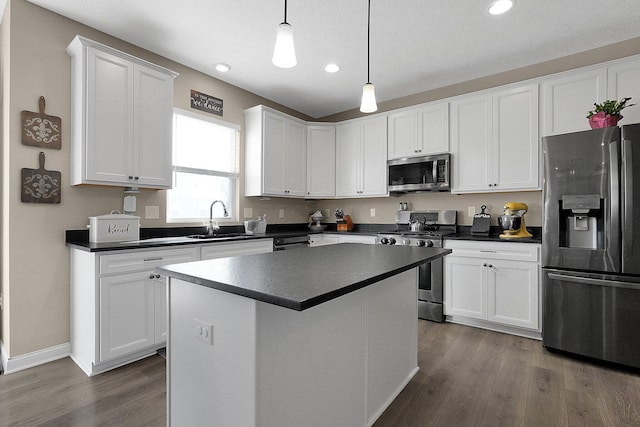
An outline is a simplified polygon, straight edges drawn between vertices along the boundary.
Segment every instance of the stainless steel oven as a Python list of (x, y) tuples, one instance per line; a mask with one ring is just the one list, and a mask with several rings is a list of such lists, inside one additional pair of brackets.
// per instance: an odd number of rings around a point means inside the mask
[[(399, 211), (397, 218), (395, 230), (379, 233), (377, 239), (378, 244), (426, 247), (435, 247), (439, 248), (443, 246), (443, 235), (455, 233), (456, 211)], [(443, 258), (419, 266), (418, 283), (418, 318), (439, 322), (445, 321), (443, 309), (444, 283), (443, 267)], [(411, 228), (420, 228), (420, 231), (411, 231)], [(416, 221), (420, 226), (416, 227)]]

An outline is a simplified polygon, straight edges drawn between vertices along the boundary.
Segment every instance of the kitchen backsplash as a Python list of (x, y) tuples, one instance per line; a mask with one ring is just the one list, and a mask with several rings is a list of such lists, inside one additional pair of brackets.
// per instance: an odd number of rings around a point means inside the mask
[(473, 207), (478, 214), (482, 205), (488, 206), (486, 212), (491, 214), (491, 225), (497, 226), (497, 216), (503, 214), (503, 205), (507, 202), (522, 202), (530, 206), (525, 218), (528, 226), (542, 226), (542, 191), (534, 191), (530, 192), (495, 193), (454, 195), (447, 193), (421, 193), (404, 195), (397, 197), (363, 199), (317, 200), (309, 211), (320, 209), (326, 214), (326, 210), (329, 210), (330, 215), (326, 222), (335, 222), (334, 213), (336, 209), (341, 209), (350, 216), (355, 223), (392, 223), (395, 219), (395, 214), (400, 202), (407, 202), (409, 210), (436, 210), (455, 209), (458, 213), (457, 221), (458, 225), (473, 225), (473, 215), (469, 216), (469, 207)]

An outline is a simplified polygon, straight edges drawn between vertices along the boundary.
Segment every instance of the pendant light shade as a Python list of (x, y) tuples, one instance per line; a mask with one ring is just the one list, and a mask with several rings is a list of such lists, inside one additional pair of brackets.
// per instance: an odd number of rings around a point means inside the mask
[(284, 21), (278, 26), (276, 42), (272, 59), (274, 65), (281, 68), (293, 68), (297, 63), (293, 35), (293, 31), (291, 26), (287, 21), (286, 14), (287, 16), (287, 1), (285, 0)]
[(371, 83), (366, 83), (363, 87), (361, 104), (360, 111), (364, 113), (371, 113), (377, 111), (377, 104), (376, 102), (374, 85)]
[(370, 81), (370, 8), (371, 0), (368, 0), (368, 8), (367, 51), (367, 83), (363, 87), (362, 97), (361, 102), (360, 111), (364, 113), (371, 113), (377, 111), (377, 102), (376, 104), (374, 85)]

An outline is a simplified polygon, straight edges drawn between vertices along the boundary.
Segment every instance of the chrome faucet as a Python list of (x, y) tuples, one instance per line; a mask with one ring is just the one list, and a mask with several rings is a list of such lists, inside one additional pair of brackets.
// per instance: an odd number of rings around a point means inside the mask
[(216, 222), (214, 225), (212, 212), (213, 211), (213, 207), (216, 203), (220, 203), (222, 205), (223, 209), (223, 213), (224, 217), (228, 217), (228, 212), (226, 207), (224, 203), (220, 200), (216, 200), (211, 203), (210, 208), (210, 214), (209, 223), (207, 227), (207, 235), (212, 236), (215, 232), (220, 230), (220, 226)]

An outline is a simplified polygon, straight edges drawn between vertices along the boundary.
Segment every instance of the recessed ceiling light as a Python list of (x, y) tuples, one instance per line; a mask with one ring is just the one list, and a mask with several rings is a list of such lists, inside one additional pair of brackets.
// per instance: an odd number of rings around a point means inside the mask
[(497, 15), (502, 14), (508, 11), (512, 8), (514, 4), (514, 0), (498, 0), (493, 2), (489, 8), (489, 13), (493, 15)]
[(340, 66), (336, 64), (332, 63), (325, 65), (325, 71), (329, 73), (334, 73), (340, 70)]
[(231, 68), (228, 64), (224, 63), (216, 63), (215, 65), (215, 69), (220, 72), (228, 72)]

